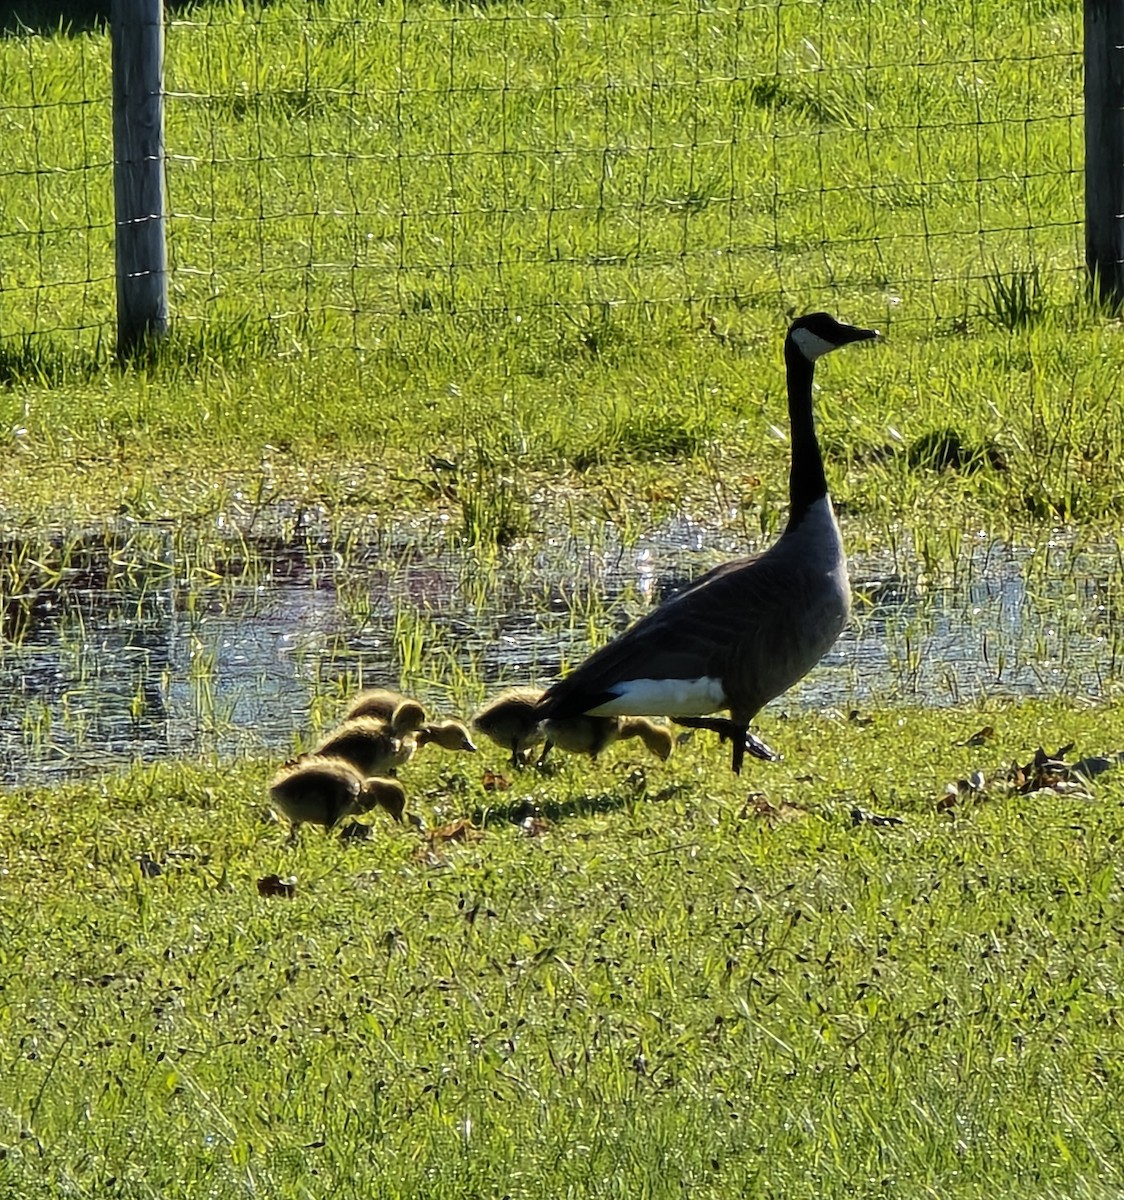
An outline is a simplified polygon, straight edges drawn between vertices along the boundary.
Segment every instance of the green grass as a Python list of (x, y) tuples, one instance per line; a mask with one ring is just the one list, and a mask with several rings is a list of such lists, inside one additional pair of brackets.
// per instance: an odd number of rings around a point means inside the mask
[[(6, 522), (17, 529), (105, 522), (115, 516), (245, 524), (244, 496), (260, 494), (264, 515), (317, 504), (344, 541), (365, 517), (450, 507), (465, 542), (507, 544), (537, 527), (535, 497), (561, 485), (597, 510), (624, 494), (637, 521), (652, 489), (682, 505), (712, 505), (716, 485), (763, 530), (779, 522), (786, 449), (766, 433), (784, 422), (778, 346), (788, 311), (822, 306), (888, 329), (889, 345), (824, 370), (821, 416), (837, 496), (883, 537), (941, 518), (992, 523), (1116, 522), (1123, 505), (1118, 328), (1084, 303), (1081, 275), (1079, 11), (1075, 4), (955, 5), (874, 10), (853, 0), (703, 10), (656, 4), (641, 16), (623, 8), (409, 5), (332, 0), (319, 6), (210, 4), (178, 10), (167, 29), (168, 135), (175, 334), (155, 359), (122, 373), (111, 362), (113, 314), (109, 46), (104, 30), (2, 39), (0, 57), (12, 157), (0, 191), (7, 226), (0, 411)], [(478, 494), (412, 489), (430, 456), (488, 460), (519, 479), (511, 511), (483, 512)], [(951, 427), (967, 448), (996, 447), (1003, 465), (973, 472), (916, 470), (907, 451), (918, 440)], [(730, 480), (765, 480), (750, 496)]]
[[(1041, 548), (1024, 575), (1043, 597), (1089, 545), (1115, 541), (1124, 502), (1120, 325), (1084, 302), (1081, 268), (1079, 10), (1075, 2), (872, 7), (854, 0), (733, 8), (414, 3), (181, 7), (167, 32), (174, 331), (164, 347), (124, 368), (114, 363), (109, 44), (103, 28), (0, 39), (4, 288), (0, 303), (0, 594), (9, 644), (69, 587), (103, 585), (140, 599), (169, 584), (189, 620), (190, 702), (201, 736), (229, 725), (202, 621), (220, 583), (261, 582), (290, 554), (333, 583), (350, 630), (372, 617), (364, 555), (461, 553), (460, 596), (485, 627), (503, 562), (523, 585), (546, 546), (625, 544), (670, 517), (690, 516), (714, 538), (761, 545), (784, 521), (787, 451), (780, 339), (790, 311), (823, 307), (887, 330), (885, 345), (832, 358), (818, 375), (820, 430), (849, 545), (911, 580), (961, 579), (977, 530)], [(786, 759), (730, 779), (724, 750), (701, 737), (642, 773), (626, 749), (491, 793), (481, 781), (503, 756), (411, 763), (407, 788), (429, 825), (472, 816), (483, 840), (428, 848), (414, 831), (378, 826), (371, 840), (343, 845), (307, 829), (295, 849), (265, 811), (266, 760), (168, 762), (0, 796), (0, 1189), (23, 1196), (341, 1195), (463, 1197), (1120, 1196), (1121, 1035), (1118, 843), (1124, 831), (1124, 776), (1106, 773), (1090, 796), (1005, 793), (940, 813), (946, 784), (1075, 739), (1079, 755), (1124, 747), (1112, 677), (1118, 565), (1096, 585), (1109, 663), (1097, 664), (1104, 700), (879, 709), (869, 722), (810, 713), (762, 728)], [(464, 702), (486, 691), (463, 633), (405, 605), (385, 632), (405, 683)], [(342, 637), (298, 663), (313, 725), (329, 721), (364, 666)], [(76, 696), (74, 712), (27, 704), (22, 723), (29, 751), (48, 745), (60, 720), (78, 748), (95, 737)], [(580, 589), (569, 599), (567, 646), (602, 641), (616, 612)], [(920, 654), (908, 623), (888, 651), (904, 691)], [(1077, 680), (1085, 670), (1043, 644), (1012, 651)], [(255, 880), (295, 875), (294, 899), (260, 898)], [(1075, 526), (1069, 567), (1049, 551), (1056, 525)], [(901, 826), (851, 825), (854, 807), (902, 817)], [(1053, 632), (1086, 619), (1077, 592)], [(541, 838), (521, 831), (533, 809), (552, 821)], [(761, 788), (776, 820), (746, 804), (747, 788)], [(984, 724), (996, 729), (984, 747), (963, 745)]]
[[(54, 790), (20, 792), (0, 800), (4, 1000), (0, 1175), (13, 1194), (236, 1195), (249, 1187), (272, 1194), (606, 1196), (853, 1194), (1107, 1196), (1118, 1194), (1122, 1043), (1119, 841), (1124, 829), (1124, 784), (1109, 771), (1085, 797), (992, 794), (953, 817), (935, 808), (947, 782), (1076, 738), (1074, 756), (1124, 745), (1124, 725), (1114, 710), (1028, 704), (936, 713), (906, 711), (865, 724), (814, 716), (764, 728), (787, 757), (733, 785), (720, 750), (702, 736), (638, 780), (623, 748), (595, 769), (568, 763), (548, 781), (521, 776), (511, 791), (484, 793), (479, 780), (503, 755), (412, 763), (407, 780), (413, 804), (431, 823), (474, 814), (483, 840), (426, 847), (415, 832), (378, 822), (372, 839), (346, 846), (308, 829), (293, 850), (263, 810), (267, 764), (159, 765)], [(297, 879), (293, 900), (259, 898), (254, 880), (271, 872)], [(530, 801), (554, 818), (542, 837), (528, 838), (517, 824)], [(745, 809), (746, 786), (760, 789), (788, 819), (772, 821)], [(897, 827), (852, 826), (854, 805), (903, 818)], [(996, 732), (983, 748), (961, 744), (984, 723)], [(164, 870), (149, 878), (136, 862), (145, 855)]]

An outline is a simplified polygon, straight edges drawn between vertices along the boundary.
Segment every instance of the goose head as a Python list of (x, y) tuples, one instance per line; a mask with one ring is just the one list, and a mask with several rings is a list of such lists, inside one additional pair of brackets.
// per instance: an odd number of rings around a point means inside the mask
[(816, 312), (799, 317), (790, 327), (786, 341), (810, 363), (815, 363), (820, 357), (843, 346), (856, 342), (877, 340), (881, 337), (878, 331), (850, 325), (839, 321), (826, 312)]

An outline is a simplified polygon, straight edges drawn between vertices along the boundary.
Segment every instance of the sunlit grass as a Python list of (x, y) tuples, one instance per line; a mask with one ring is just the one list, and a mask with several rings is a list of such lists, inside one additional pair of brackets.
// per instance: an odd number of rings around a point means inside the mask
[[(49, 1195), (64, 1187), (142, 1195), (234, 1194), (249, 1182), (271, 1192), (343, 1186), (384, 1194), (675, 1195), (788, 1194), (813, 1182), (818, 1196), (849, 1196), (862, 1181), (890, 1180), (901, 1195), (979, 1195), (1034, 1179), (1036, 1195), (1102, 1196), (1119, 1186), (1120, 946), (1112, 924), (1121, 899), (1114, 849), (1124, 831), (1121, 784), (1108, 772), (1086, 797), (995, 795), (955, 816), (936, 811), (946, 783), (1075, 738), (1079, 754), (1124, 746), (1124, 726), (1112, 710), (1025, 705), (877, 716), (872, 724), (810, 715), (769, 729), (787, 757), (733, 784), (719, 748), (702, 736), (638, 780), (623, 748), (596, 768), (569, 763), (547, 781), (520, 775), (506, 793), (482, 791), (484, 770), (504, 770), (499, 750), (471, 760), (417, 759), (407, 774), (412, 803), (432, 825), (475, 813), (482, 841), (441, 844), (376, 818), (371, 840), (346, 846), (308, 829), (293, 850), (262, 807), (269, 764), (163, 765), (0, 801), (5, 924), (3, 1174), (22, 1195)], [(297, 882), (294, 900), (259, 898), (254, 880), (274, 872)], [(542, 836), (527, 837), (518, 823), (536, 805), (553, 818)], [(889, 828), (851, 824), (853, 807), (903, 819)], [(746, 788), (760, 789), (779, 820), (746, 809)], [(984, 724), (995, 730), (984, 747), (962, 744)]]
[[(168, 30), (174, 332), (166, 344), (124, 369), (113, 363), (108, 46), (104, 31), (0, 41), (7, 170), (0, 178), (6, 236), (0, 374), (0, 653), (22, 684), (0, 699), (7, 753), (73, 778), (0, 795), (0, 1178), (14, 1194), (713, 1197), (903, 1195), (1107, 1197), (1121, 1192), (1120, 779), (1110, 770), (1084, 795), (990, 793), (940, 812), (948, 784), (1075, 741), (1074, 757), (1124, 749), (1117, 709), (1124, 447), (1119, 326), (1084, 304), (1080, 267), (1078, 9), (1071, 3), (877, 8), (842, 0), (735, 8), (409, 5), (279, 3), (180, 8)], [(699, 530), (692, 566), (768, 542), (785, 520), (788, 454), (780, 341), (791, 310), (823, 307), (885, 329), (884, 344), (823, 363), (816, 402), (828, 470), (858, 577), (854, 631), (874, 630), (878, 659), (834, 662), (760, 717), (784, 760), (731, 779), (726, 748), (696, 735), (664, 766), (617, 747), (598, 762), (515, 776), (495, 750), (454, 758), (423, 752), (403, 774), (412, 806), (431, 828), (470, 817), (483, 838), (445, 844), (375, 818), (370, 840), (342, 844), (306, 828), (294, 849), (265, 806), (276, 761), (312, 743), (362, 685), (401, 683), (444, 714), (463, 716), (503, 682), (547, 681), (651, 605), (669, 572), (621, 562), (675, 521)], [(1012, 616), (993, 602), (987, 547), (1024, 546)], [(122, 718), (153, 765), (98, 773), (122, 754)], [(294, 876), (294, 899), (259, 897), (257, 879)], [(1009, 682), (1066, 700), (998, 703)], [(991, 640), (974, 613), (985, 601), (1010, 622)], [(237, 642), (248, 626), (280, 636), (254, 655)], [(133, 616), (93, 627), (93, 597)], [(813, 700), (828, 673), (841, 701), (832, 711)], [(853, 824), (855, 808), (903, 822)]]
[[(320, 7), (208, 5), (178, 10), (168, 27), (168, 128), (175, 333), (152, 360), (120, 373), (107, 354), (113, 308), (107, 34), (5, 38), (0, 62), (13, 121), (26, 112), (35, 137), (12, 139), (21, 157), (0, 183), (6, 218), (32, 233), (7, 239), (0, 437), (12, 440), (0, 470), (11, 523), (68, 525), (126, 512), (141, 519), (246, 521), (248, 494), (264, 516), (321, 506), (345, 542), (367, 518), (450, 503), (460, 541), (502, 547), (532, 532), (557, 482), (644, 519), (636, 474), (698, 505), (752, 477), (752, 524), (775, 529), (784, 499), (785, 446), (767, 433), (784, 422), (778, 346), (789, 310), (824, 306), (888, 330), (886, 347), (824, 369), (821, 414), (836, 495), (876, 528), (955, 522), (1115, 521), (1121, 508), (1118, 330), (1084, 305), (1081, 277), (1079, 23), (1074, 5), (975, 5), (970, 23), (955, 5), (873, 12), (848, 0), (690, 12), (657, 5), (643, 16), (622, 10), (373, 6), (338, 0)], [(913, 470), (909, 446), (946, 428), (969, 447), (997, 447), (1003, 466), (969, 472)], [(467, 474), (459, 494), (412, 489), (431, 457), (519, 466), (514, 493)], [(690, 499), (682, 465), (710, 479)]]

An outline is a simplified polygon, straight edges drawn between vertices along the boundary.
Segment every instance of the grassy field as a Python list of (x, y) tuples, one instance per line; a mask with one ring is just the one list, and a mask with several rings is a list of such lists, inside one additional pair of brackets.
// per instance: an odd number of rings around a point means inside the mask
[[(304, 553), (345, 614), (369, 611), (373, 596), (347, 581), (379, 553), (457, 551), (466, 611), (482, 611), (503, 565), (614, 530), (625, 546), (668, 517), (688, 515), (718, 544), (762, 544), (785, 518), (787, 457), (781, 339), (790, 310), (824, 307), (887, 330), (885, 345), (827, 362), (818, 377), (820, 430), (849, 544), (915, 581), (957, 577), (979, 535), (1049, 546), (1059, 525), (1075, 546), (1116, 544), (1124, 497), (1120, 323), (1086, 305), (1081, 282), (1079, 9), (1072, 1), (871, 6), (850, 0), (721, 8), (483, 5), (276, 2), (178, 7), (167, 34), (174, 333), (148, 362), (113, 364), (109, 42), (101, 27), (1, 39), (0, 442), (2, 653), (72, 590), (103, 586), (140, 610), (165, 588), (192, 638), (240, 585), (267, 587), (281, 558)], [(1073, 741), (1068, 760), (1124, 749), (1124, 722), (1112, 704), (1120, 567), (1099, 581), (1090, 621), (1112, 647), (1101, 696), (918, 709), (890, 696), (872, 712), (765, 714), (761, 730), (785, 757), (731, 779), (725, 750), (698, 736), (660, 765), (618, 748), (601, 763), (512, 778), (499, 753), (415, 761), (404, 781), (429, 833), (374, 822), (370, 839), (345, 843), (308, 829), (292, 849), (265, 802), (273, 758), (166, 760), (0, 795), (0, 1192), (23, 1196), (714, 1197), (1119, 1197), (1122, 1040), (1119, 841), (1124, 834), (1124, 773), (1030, 791), (1007, 782), (1012, 766)], [(453, 634), (406, 610), (387, 635), (405, 679), (477, 699), (485, 684)], [(325, 642), (309, 719), (330, 720), (341, 698), (320, 676), (357, 665), (347, 643)], [(589, 597), (566, 613), (574, 643), (605, 637), (611, 613)], [(198, 703), (214, 703), (214, 660), (199, 637)], [(293, 878), (293, 897), (259, 895), (258, 880)], [(1042, 553), (1026, 577), (1044, 596), (1052, 558)], [(1078, 589), (1057, 627), (1074, 628), (1086, 595)], [(85, 648), (80, 606), (65, 634)]]
[[(0, 427), (11, 441), (0, 471), (10, 527), (67, 529), (112, 517), (239, 520), (238, 497), (259, 496), (281, 514), (320, 505), (339, 533), (361, 516), (433, 508), (443, 497), (414, 486), (431, 454), (463, 464), (467, 477), (492, 463), (529, 499), (559, 485), (599, 507), (612, 495), (713, 507), (715, 483), (764, 530), (776, 527), (784, 497), (784, 446), (768, 433), (784, 419), (778, 343), (789, 310), (823, 306), (886, 329), (891, 341), (879, 354), (831, 364), (821, 415), (837, 496), (872, 529), (897, 531), (944, 522), (1114, 521), (1122, 506), (1118, 329), (1082, 303), (1079, 11), (1075, 4), (976, 5), (968, 22), (958, 4), (874, 11), (848, 0), (693, 11), (655, 4), (643, 16), (621, 9), (369, 5), (334, 1), (320, 5), (203, 5), (178, 10), (168, 29), (168, 131), (175, 338), (161, 362), (122, 374), (108, 364), (113, 309), (108, 37), (98, 30), (68, 37), (6, 37), (0, 47), (11, 170), (0, 178), (7, 236)], [(932, 439), (951, 429), (963, 453), (932, 455)], [(505, 522), (485, 512), (484, 540), (503, 540)]]
[[(1075, 739), (1070, 758), (1124, 744), (1119, 715), (1032, 704), (945, 712), (903, 711), (858, 721), (812, 716), (774, 730), (788, 757), (733, 785), (709, 741), (683, 746), (665, 767), (616, 751), (596, 770), (568, 763), (551, 779), (517, 778), (509, 791), (483, 791), (477, 763), (416, 762), (406, 777), (430, 837), (375, 821), (375, 837), (347, 846), (308, 829), (293, 850), (262, 808), (265, 767), (164, 764), (72, 787), (5, 797), (0, 839), (5, 947), (0, 1180), (18, 1195), (294, 1195), (591, 1196), (990, 1195), (998, 1186), (1032, 1196), (1118, 1196), (1122, 1039), (1119, 848), (1124, 790), (1112, 771), (1073, 794), (1014, 792), (1002, 783), (1012, 762)], [(947, 785), (977, 769), (987, 784), (940, 812)], [(296, 880), (293, 898), (260, 897), (254, 881), (272, 873)], [(439, 823), (474, 816), (479, 841), (442, 840)], [(900, 825), (854, 824), (854, 809), (900, 817)], [(987, 724), (983, 745), (964, 745)]]

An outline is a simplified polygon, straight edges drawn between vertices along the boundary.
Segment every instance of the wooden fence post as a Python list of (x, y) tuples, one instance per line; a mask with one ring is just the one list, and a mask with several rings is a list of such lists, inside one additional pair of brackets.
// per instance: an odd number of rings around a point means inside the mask
[(1084, 0), (1085, 134), (1085, 174), (1086, 259), (1094, 296), (1115, 308), (1124, 303), (1124, 4), (1119, 0)]
[(111, 0), (111, 16), (117, 316), (117, 351), (123, 357), (166, 332), (168, 325), (168, 298), (165, 223), (163, 85), (163, 0)]

